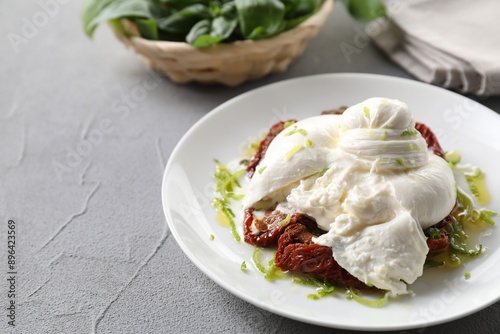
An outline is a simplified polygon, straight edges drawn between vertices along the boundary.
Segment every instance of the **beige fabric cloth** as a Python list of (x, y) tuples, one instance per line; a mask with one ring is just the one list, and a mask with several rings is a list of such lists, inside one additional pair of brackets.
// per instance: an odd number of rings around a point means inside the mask
[(371, 24), (379, 25), (379, 33), (371, 36), (377, 45), (397, 63), (420, 80), (467, 93), (473, 93), (479, 95), (500, 95), (500, 0), (419, 0), (395, 1), (386, 1), (389, 19), (382, 19)]

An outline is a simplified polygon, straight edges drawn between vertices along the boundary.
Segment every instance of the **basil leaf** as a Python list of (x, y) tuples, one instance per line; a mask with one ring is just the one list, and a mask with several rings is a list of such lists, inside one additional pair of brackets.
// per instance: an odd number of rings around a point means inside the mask
[(140, 32), (141, 36), (147, 39), (154, 40), (158, 40), (158, 29), (156, 20), (152, 19), (135, 19), (134, 21), (136, 24)]
[(285, 7), (285, 19), (298, 19), (303, 17), (307, 17), (314, 13), (320, 6), (323, 0), (283, 0)]
[(171, 8), (175, 9), (180, 10), (188, 6), (190, 6), (196, 4), (201, 4), (206, 5), (208, 6), (211, 1), (209, 0), (159, 0), (162, 4), (166, 5), (165, 7)]
[(220, 14), (225, 17), (231, 19), (237, 19), (238, 15), (234, 1), (224, 3), (221, 7)]
[(219, 44), (224, 38), (220, 36), (214, 36), (206, 34), (205, 35), (201, 35), (194, 41), (193, 46), (197, 48), (203, 48), (211, 46), (217, 44)]
[(150, 11), (153, 18), (157, 20), (171, 15), (175, 12), (178, 11), (174, 8), (169, 6), (165, 6), (161, 4), (158, 0), (151, 0), (149, 1), (153, 1), (150, 6)]
[(211, 22), (209, 19), (205, 19), (196, 23), (191, 29), (189, 33), (186, 37), (186, 42), (192, 45), (193, 45), (196, 40), (199, 36), (209, 34), (211, 27)]
[(163, 30), (169, 33), (174, 34), (180, 34), (187, 35), (195, 24), (201, 20), (210, 18), (210, 12), (209, 8), (205, 5), (201, 4), (195, 4), (187, 7), (165, 18), (158, 20), (158, 27)]
[[(289, 6), (285, 14), (285, 30), (289, 30), (294, 28), (303, 22), (316, 12), (322, 4), (322, 0), (288, 0)], [(287, 2), (285, 2), (286, 7)]]
[(386, 8), (382, 0), (344, 0), (346, 7), (351, 15), (356, 19), (362, 21), (370, 21), (375, 19), (386, 15)]
[(152, 18), (149, 5), (149, 1), (139, 0), (124, 0), (120, 1), (112, 0), (85, 0), (82, 8), (81, 17), (85, 33), (91, 38), (95, 30), (100, 23), (120, 18)]
[(220, 15), (210, 22), (210, 20), (204, 20), (197, 23), (191, 30), (186, 39), (187, 42), (197, 48), (202, 48), (218, 44), (222, 41), (229, 37), (236, 27), (237, 23), (236, 19), (228, 19)]
[(225, 38), (229, 37), (236, 27), (237, 25), (237, 20), (235, 19), (229, 19), (225, 17), (221, 16), (220, 17), (216, 17), (212, 22), (211, 33), (211, 35), (216, 36), (220, 36)]
[(251, 39), (258, 39), (271, 37), (283, 31), (285, 25), (284, 22), (285, 6), (281, 1), (275, 0), (235, 0), (237, 10), (240, 23), (240, 28), (244, 37)]
[(121, 20), (119, 19), (114, 19), (107, 22), (111, 25), (112, 29), (124, 35), (127, 35), (127, 33), (123, 24)]

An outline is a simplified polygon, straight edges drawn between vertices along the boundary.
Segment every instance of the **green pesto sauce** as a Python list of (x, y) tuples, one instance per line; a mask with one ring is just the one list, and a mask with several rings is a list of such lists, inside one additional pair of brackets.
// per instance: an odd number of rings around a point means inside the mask
[[(497, 212), (485, 209), (475, 209), (472, 199), (459, 188), (457, 188), (457, 205), (452, 212), (454, 219), (450, 224), (445, 227), (450, 239), (450, 246), (440, 252), (428, 255), (426, 265), (432, 267), (441, 267), (447, 269), (455, 268), (461, 265), (469, 259), (479, 256), (483, 251), (483, 247), (479, 242), (479, 238), (484, 231), (495, 223), (492, 218)], [(440, 232), (432, 227), (426, 230), (426, 235), (429, 235), (431, 239), (437, 237)]]
[(293, 277), (293, 282), (300, 285), (306, 286), (310, 286), (316, 288), (316, 293), (312, 294), (307, 294), (306, 297), (310, 299), (317, 300), (326, 296), (333, 295), (335, 291), (335, 287), (333, 284), (325, 282), (315, 278), (311, 277)]
[(316, 293), (308, 294), (306, 297), (313, 300), (318, 300), (325, 297), (334, 295), (337, 293), (345, 296), (345, 300), (353, 300), (365, 306), (374, 307), (378, 308), (386, 305), (389, 299), (389, 293), (379, 292), (362, 294), (352, 289), (347, 290), (342, 288), (339, 288), (332, 284), (309, 276), (300, 276), (293, 277), (293, 282), (300, 285), (312, 287), (316, 289)]
[(232, 173), (222, 164), (216, 160), (216, 170), (214, 174), (214, 178), (216, 182), (216, 190), (215, 188), (216, 195), (212, 202), (212, 204), (216, 210), (216, 219), (221, 225), (230, 227), (232, 235), (236, 241), (240, 242), (241, 238), (237, 230), (236, 225), (234, 220), (235, 216), (234, 212), (231, 210), (230, 206), (232, 201), (237, 201), (242, 199), (244, 195), (235, 193), (236, 189), (241, 187), (239, 180), (244, 174), (245, 170), (239, 170), (233, 173)]
[(255, 248), (252, 257), (252, 261), (259, 272), (263, 274), (265, 279), (271, 281), (278, 279), (286, 278), (286, 274), (282, 272), (282, 270), (275, 265), (274, 261), (274, 257), (268, 261), (267, 265), (263, 265), (261, 262), (261, 253), (259, 248)]
[(489, 192), (487, 188), (485, 179), (485, 175), (478, 167), (474, 172), (470, 173), (464, 173), (465, 177), (470, 190), (477, 199), (480, 205), (487, 205), (490, 201), (490, 197)]
[(355, 292), (356, 291), (352, 289), (348, 291), (348, 294), (346, 299), (351, 300), (353, 300), (365, 306), (376, 308), (378, 308), (382, 307), (386, 305), (389, 299), (389, 294), (390, 293), (386, 292), (383, 297), (375, 299), (367, 298), (364, 297)]
[(233, 211), (229, 208), (229, 204), (225, 201), (219, 198), (215, 198), (212, 203), (216, 211), (216, 216), (215, 218), (217, 222), (223, 226), (229, 226), (234, 239), (239, 242), (242, 240), (237, 230), (235, 221), (234, 220), (235, 215)]

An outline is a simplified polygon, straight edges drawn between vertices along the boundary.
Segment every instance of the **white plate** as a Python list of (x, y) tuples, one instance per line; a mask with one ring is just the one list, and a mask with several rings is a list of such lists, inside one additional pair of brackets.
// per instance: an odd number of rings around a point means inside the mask
[[(452, 271), (430, 269), (410, 287), (416, 296), (402, 298), (379, 309), (367, 307), (338, 297), (325, 298), (315, 301), (305, 297), (315, 291), (310, 288), (297, 285), (288, 280), (266, 281), (250, 262), (253, 246), (234, 240), (228, 228), (220, 225), (214, 220), (214, 211), (210, 204), (213, 187), (214, 158), (227, 162), (237, 156), (243, 145), (261, 134), (279, 119), (302, 118), (319, 114), (323, 110), (354, 104), (370, 97), (379, 96), (398, 99), (409, 105), (416, 120), (426, 123), (436, 132), (444, 149), (459, 149), (462, 154), (462, 160), (481, 167), (487, 173), (487, 181), (493, 200), (489, 208), (500, 212), (500, 174), (495, 172), (500, 164), (500, 117), (495, 112), (465, 97), (436, 87), (405, 79), (367, 74), (329, 74), (306, 77), (272, 84), (241, 95), (214, 109), (189, 130), (176, 147), (170, 158), (164, 174), (162, 193), (164, 211), (171, 230), (179, 245), (193, 263), (213, 280), (231, 293), (261, 308), (292, 319), (323, 326), (362, 330), (391, 330), (424, 327), (460, 318), (485, 307), (500, 299), (500, 248), (500, 233), (494, 229), (492, 235), (481, 240), (487, 251), (482, 256), (469, 262), (462, 268)], [(248, 269), (244, 272), (240, 270), (241, 261), (246, 261)], [(468, 270), (472, 277), (466, 281), (463, 274)], [(216, 240), (209, 240), (212, 233)]]

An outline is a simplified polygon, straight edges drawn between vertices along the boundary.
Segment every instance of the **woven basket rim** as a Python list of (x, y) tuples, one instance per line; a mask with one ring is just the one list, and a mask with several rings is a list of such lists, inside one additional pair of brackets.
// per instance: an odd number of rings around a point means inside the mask
[(259, 40), (238, 40), (231, 43), (222, 44), (218, 44), (205, 48), (200, 49), (192, 46), (185, 42), (165, 41), (162, 40), (158, 41), (146, 39), (139, 36), (126, 36), (118, 31), (114, 30), (115, 34), (126, 43), (135, 44), (141, 44), (146, 47), (167, 48), (175, 48), (179, 50), (185, 49), (186, 50), (209, 51), (213, 52), (219, 50), (225, 50), (233, 48), (239, 48), (247, 46), (255, 47), (260, 44), (266, 44), (270, 43), (275, 44), (284, 41), (288, 42), (290, 36), (295, 34), (301, 30), (305, 30), (323, 25), (332, 9), (334, 2), (333, 0), (324, 0), (322, 3), (320, 8), (311, 16), (293, 29), (285, 31), (273, 37)]

